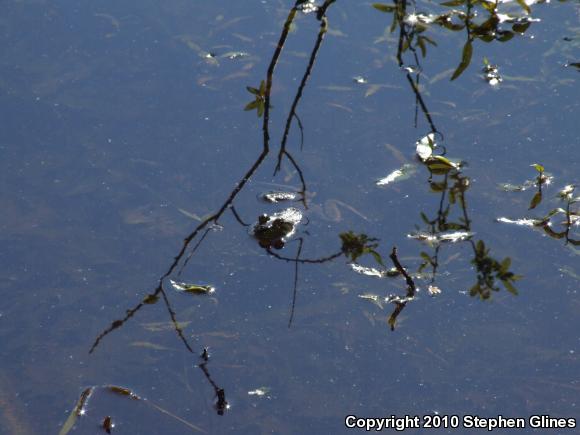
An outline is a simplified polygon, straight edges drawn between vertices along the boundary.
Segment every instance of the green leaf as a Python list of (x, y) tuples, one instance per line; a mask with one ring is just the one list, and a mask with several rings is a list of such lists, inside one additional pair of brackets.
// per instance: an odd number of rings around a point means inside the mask
[(204, 295), (211, 294), (215, 292), (215, 288), (210, 285), (202, 285), (182, 282), (178, 282), (170, 279), (170, 282), (172, 286), (176, 291), (183, 292), (191, 294), (200, 295)]
[(426, 57), (426, 46), (424, 40), (422, 36), (419, 36), (417, 39), (417, 44), (421, 51), (423, 59), (424, 58)]
[(262, 117), (263, 114), (265, 109), (265, 105), (264, 101), (260, 100), (258, 103), (257, 111), (257, 115), (258, 117)]
[(441, 171), (446, 172), (452, 169), (458, 169), (460, 166), (452, 162), (448, 159), (442, 156), (431, 156), (427, 161), (428, 168), (432, 171)]
[(535, 163), (531, 165), (529, 165), (535, 168), (540, 174), (544, 172), (545, 169), (541, 164)]
[(498, 37), (496, 39), (501, 42), (506, 42), (510, 40), (514, 37), (514, 33), (510, 31), (505, 31)]
[(381, 3), (375, 3), (371, 6), (376, 9), (382, 12), (389, 13), (391, 13), (395, 11), (396, 9), (396, 7), (392, 5), (389, 5)]
[(382, 266), (385, 267), (381, 255), (377, 252), (373, 250), (369, 250), (370, 254), (374, 257), (375, 261)]
[(81, 394), (80, 397), (72, 411), (62, 427), (58, 435), (67, 435), (74, 426), (78, 418), (78, 417), (82, 415), (85, 408), (86, 403), (95, 388), (93, 387), (86, 388)]
[(502, 283), (506, 289), (507, 290), (511, 293), (515, 295), (518, 295), (518, 291), (517, 290), (509, 280), (502, 280)]
[(517, 2), (527, 14), (531, 14), (531, 10), (529, 6), (525, 3), (525, 0), (516, 0)]
[(530, 26), (531, 22), (527, 21), (529, 22), (519, 23), (514, 23), (512, 26), (512, 30), (515, 32), (523, 34), (528, 28)]
[(531, 201), (530, 203), (529, 210), (531, 210), (535, 208), (542, 200), (542, 192), (540, 191), (538, 191), (534, 196)]
[(500, 267), (500, 273), (503, 274), (504, 274), (509, 271), (509, 268), (511, 264), (511, 259), (508, 257), (507, 257), (501, 262)]
[(260, 101), (256, 99), (256, 100), (253, 101), (247, 104), (244, 108), (245, 111), (249, 111), (255, 109), (259, 106)]
[(425, 252), (421, 252), (420, 254), (421, 258), (423, 258), (427, 264), (433, 264), (433, 262), (430, 256), (426, 253)]
[(421, 36), (423, 40), (424, 40), (430, 44), (434, 46), (437, 46), (437, 43), (435, 41), (428, 37), (423, 35), (424, 36)]
[(431, 191), (436, 192), (441, 192), (445, 191), (446, 187), (446, 183), (444, 182), (431, 182), (430, 185)]
[(447, 2), (439, 3), (443, 6), (447, 6), (451, 7), (460, 6), (464, 4), (465, 2), (465, 0), (452, 0)]
[(472, 42), (471, 40), (468, 40), (464, 46), (462, 54), (462, 59), (459, 65), (452, 76), (451, 81), (452, 81), (459, 77), (463, 72), (469, 65), (471, 61), (473, 51)]
[(258, 89), (251, 87), (247, 86), (246, 89), (251, 93), (255, 95), (259, 95), (260, 91)]
[(158, 296), (154, 294), (149, 294), (143, 299), (143, 303), (146, 304), (154, 304), (159, 300), (159, 296)]

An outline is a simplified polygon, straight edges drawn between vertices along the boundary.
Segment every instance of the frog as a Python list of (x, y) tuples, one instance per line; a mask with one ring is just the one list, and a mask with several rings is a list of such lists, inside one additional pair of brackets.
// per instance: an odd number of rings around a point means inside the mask
[(252, 236), (258, 240), (260, 246), (265, 249), (273, 248), (278, 250), (283, 248), (288, 239), (295, 233), (297, 225), (302, 221), (303, 213), (295, 207), (290, 207), (270, 215), (265, 213), (259, 216), (257, 221), (251, 228), (250, 232)]

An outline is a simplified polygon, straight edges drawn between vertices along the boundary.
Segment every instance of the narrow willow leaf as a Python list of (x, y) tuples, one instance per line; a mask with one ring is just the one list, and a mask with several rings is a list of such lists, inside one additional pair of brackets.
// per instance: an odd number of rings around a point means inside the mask
[(261, 92), (257, 89), (252, 87), (247, 86), (246, 89), (251, 93), (255, 95), (259, 95), (260, 93)]
[(545, 169), (541, 164), (535, 163), (531, 165), (529, 165), (535, 168), (539, 173), (543, 173)]
[(446, 6), (452, 7), (459, 6), (463, 5), (465, 2), (465, 0), (453, 0), (449, 1), (441, 3), (441, 5)]
[(468, 40), (464, 46), (462, 54), (462, 59), (459, 65), (452, 76), (451, 81), (452, 81), (459, 77), (463, 72), (469, 65), (471, 61), (473, 51), (472, 42), (471, 40)]

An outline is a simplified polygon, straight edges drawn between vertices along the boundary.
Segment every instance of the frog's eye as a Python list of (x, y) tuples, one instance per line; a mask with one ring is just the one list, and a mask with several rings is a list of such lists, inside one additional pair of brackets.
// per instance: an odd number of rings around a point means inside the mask
[(280, 239), (273, 242), (272, 245), (275, 249), (279, 250), (283, 248), (285, 243), (284, 242), (284, 241)]

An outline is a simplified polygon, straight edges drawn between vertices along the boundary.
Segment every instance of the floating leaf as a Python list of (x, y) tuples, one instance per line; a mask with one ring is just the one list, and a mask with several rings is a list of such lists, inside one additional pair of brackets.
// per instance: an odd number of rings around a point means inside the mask
[(260, 198), (264, 201), (270, 203), (276, 203), (288, 201), (293, 201), (298, 198), (298, 194), (296, 192), (272, 191), (271, 192), (267, 192), (260, 195)]
[(359, 298), (371, 301), (373, 304), (377, 305), (380, 309), (384, 309), (382, 302), (385, 300), (379, 296), (375, 294), (367, 293), (363, 294), (359, 294), (358, 296)]
[(416, 173), (416, 166), (411, 164), (404, 164), (402, 167), (392, 172), (384, 178), (381, 179), (376, 182), (376, 186), (385, 186), (397, 182), (403, 181), (409, 178)]
[(416, 142), (416, 152), (418, 156), (422, 161), (425, 161), (432, 156), (433, 150), (436, 146), (435, 139), (435, 133), (430, 133), (425, 136)]
[(575, 185), (566, 185), (558, 194), (561, 198), (566, 199), (571, 199), (573, 193), (575, 189)]
[(148, 331), (153, 332), (159, 332), (173, 330), (177, 327), (178, 328), (184, 330), (192, 321), (185, 321), (176, 323), (170, 322), (156, 322), (142, 323), (141, 326)]
[(178, 282), (170, 279), (169, 281), (175, 290), (188, 293), (200, 295), (211, 294), (215, 292), (215, 287), (208, 285), (203, 285), (193, 284), (182, 282)]
[(433, 285), (429, 285), (427, 289), (429, 294), (432, 296), (435, 296), (441, 294), (442, 292), (438, 287)]
[(470, 239), (475, 233), (467, 231), (453, 231), (455, 232), (437, 233), (420, 232), (412, 233), (408, 234), (407, 237), (413, 239), (423, 242), (431, 246), (437, 245), (443, 243), (454, 243)]
[(267, 387), (260, 387), (253, 390), (249, 391), (248, 390), (248, 395), (253, 396), (262, 397), (267, 396), (267, 395), (271, 390), (271, 388)]
[(396, 7), (392, 5), (389, 5), (381, 3), (375, 3), (371, 6), (376, 9), (382, 12), (389, 13), (396, 11)]
[(233, 52), (228, 52), (221, 55), (222, 58), (227, 58), (232, 60), (250, 56), (249, 55), (249, 53), (237, 51), (231, 51)]
[(496, 219), (497, 221), (498, 222), (514, 224), (522, 226), (537, 226), (542, 225), (545, 221), (540, 219), (526, 218), (514, 219), (510, 219), (505, 217), (501, 217)]
[(371, 276), (380, 278), (384, 278), (386, 275), (386, 271), (370, 267), (366, 267), (356, 263), (349, 263), (351, 269), (357, 273), (368, 276)]
[(149, 342), (143, 341), (135, 341), (130, 343), (130, 345), (134, 347), (139, 347), (154, 350), (169, 350), (169, 348)]
[(459, 169), (460, 165), (451, 161), (445, 157), (441, 156), (432, 156), (425, 161), (430, 171), (437, 173), (443, 173), (447, 172), (452, 169)]

